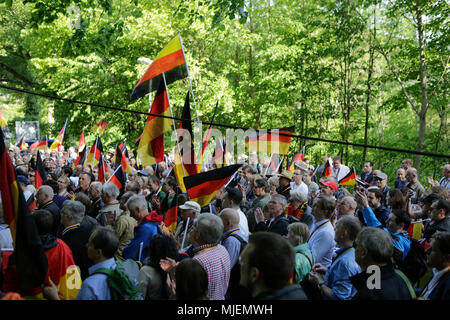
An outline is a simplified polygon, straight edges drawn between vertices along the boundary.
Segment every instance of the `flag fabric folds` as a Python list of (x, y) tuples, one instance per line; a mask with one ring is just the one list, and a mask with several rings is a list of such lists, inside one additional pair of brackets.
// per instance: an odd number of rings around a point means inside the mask
[(86, 165), (90, 166), (93, 168), (99, 164), (100, 159), (103, 152), (103, 148), (100, 137), (97, 135), (96, 139), (91, 148), (88, 155), (87, 154)]
[(291, 161), (289, 167), (289, 171), (294, 171), (294, 165), (296, 161), (303, 161), (305, 153), (305, 146), (303, 146), (300, 152), (295, 155)]
[(30, 151), (33, 150), (46, 150), (47, 148), (47, 137), (43, 137), (45, 138), (41, 140), (39, 140), (30, 145)]
[(291, 139), (294, 132), (294, 127), (290, 127), (286, 128), (278, 129), (256, 130), (249, 134), (246, 138), (246, 145), (249, 152), (263, 152), (268, 153), (287, 154), (289, 149)]
[(102, 153), (98, 166), (98, 175), (97, 180), (103, 183), (104, 182), (106, 181), (106, 173), (109, 173), (109, 170), (105, 161), (104, 160), (104, 156)]
[(112, 183), (116, 185), (118, 187), (119, 191), (123, 189), (125, 186), (126, 182), (126, 178), (122, 168), (122, 166), (119, 166), (107, 182), (108, 183)]
[(80, 153), (83, 149), (84, 151), (86, 144), (85, 146), (84, 130), (83, 130), (80, 137), (78, 148), (78, 153)]
[(97, 123), (92, 127), (92, 131), (96, 133), (98, 135), (102, 135), (108, 127), (109, 123), (106, 122), (102, 120), (98, 123)]
[(329, 159), (328, 159), (325, 164), (324, 167), (323, 173), (323, 177), (328, 177), (332, 176), (331, 164)]
[(175, 232), (177, 227), (177, 218), (178, 208), (177, 197), (176, 195), (174, 201), (171, 202), (171, 207), (166, 211), (164, 219), (164, 223), (167, 227), (167, 228), (173, 232)]
[(187, 192), (191, 201), (194, 201), (200, 204), (201, 208), (209, 204), (219, 190), (231, 179), (234, 174), (243, 164), (235, 164), (229, 166), (205, 172), (199, 173), (195, 175), (184, 177), (184, 183)]
[(356, 173), (354, 168), (352, 168), (352, 170), (345, 176), (340, 180), (338, 182), (339, 185), (348, 186), (355, 186), (356, 184)]
[[(171, 129), (171, 119), (157, 116), (149, 115), (147, 119), (145, 127), (139, 143), (138, 149), (137, 151), (143, 166), (152, 165), (164, 161), (164, 133)], [(150, 114), (156, 114), (170, 117), (171, 115), (170, 107), (168, 97), (164, 83), (165, 82), (161, 82), (150, 110)]]
[(82, 151), (78, 153), (78, 156), (72, 166), (72, 169), (75, 169), (77, 165), (82, 165), (84, 167), (85, 162), (87, 157), (87, 149), (85, 148), (84, 147)]
[(126, 158), (126, 156), (121, 149), (119, 144), (116, 149), (116, 153), (115, 158), (113, 162), (115, 166), (121, 165), (124, 172), (131, 174), (132, 174), (132, 170), (130, 165)]
[(35, 185), (36, 191), (38, 190), (40, 186), (42, 186), (44, 181), (47, 180), (47, 173), (43, 164), (41, 156), (39, 151), (37, 151), (36, 165), (35, 174)]
[(215, 149), (212, 156), (212, 160), (214, 164), (215, 164), (217, 168), (221, 168), (225, 166), (226, 164), (225, 158), (226, 156), (226, 141), (224, 138), (221, 142), (221, 140), (217, 140)]
[(3, 133), (0, 129), (0, 193), (1, 193), (4, 216), (10, 228), (14, 246), (14, 251), (13, 255), (15, 261), (18, 287), (21, 292), (26, 292), (45, 282), (46, 277), (48, 270), (48, 262), (37, 229), (34, 219), (29, 210), (24, 197), (23, 192), (18, 183), (15, 172), (4, 141)]
[(28, 148), (28, 146), (26, 142), (25, 144), (24, 137), (23, 135), (17, 144), (16, 147), (18, 147), (20, 151), (21, 150), (27, 150)]
[(59, 151), (59, 147), (62, 145), (64, 137), (67, 124), (68, 120), (68, 118), (67, 118), (65, 123), (63, 127), (60, 131), (58, 135), (53, 142), (49, 149), (52, 150), (58, 149)]
[(157, 90), (164, 81), (162, 76), (163, 72), (168, 85), (180, 79), (186, 78), (188, 76), (187, 71), (187, 67), (181, 41), (181, 36), (178, 35), (166, 45), (166, 47), (160, 52), (152, 63), (148, 68), (140, 80), (133, 89), (131, 97), (131, 101), (141, 98), (151, 91)]
[[(184, 120), (180, 121), (179, 129), (183, 129), (187, 131), (183, 133), (185, 134), (189, 133), (190, 137), (190, 153), (187, 155), (183, 154), (183, 149), (180, 148), (180, 155), (182, 160), (186, 175), (192, 175), (198, 173), (198, 167), (196, 162), (194, 146), (194, 139), (191, 119), (189, 91), (188, 91), (183, 109), (181, 118)], [(180, 137), (181, 133), (178, 134), (179, 143), (185, 139), (185, 136), (181, 136)]]
[(0, 128), (3, 129), (7, 126), (7, 122), (3, 115), (2, 109), (0, 107)]

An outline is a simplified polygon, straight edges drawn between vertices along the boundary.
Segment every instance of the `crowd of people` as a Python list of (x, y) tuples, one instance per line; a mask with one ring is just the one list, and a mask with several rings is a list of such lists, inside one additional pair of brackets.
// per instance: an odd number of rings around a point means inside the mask
[[(9, 148), (9, 153), (16, 172), (17, 180), (29, 206), (35, 200), (36, 206), (32, 212), (47, 255), (59, 253), (64, 259), (49, 259), (49, 271), (60, 268), (61, 261), (77, 266), (78, 288), (62, 291), (56, 279), (40, 288), (44, 299), (113, 300), (105, 269), (113, 270), (131, 259), (139, 265), (137, 279), (140, 298), (144, 300), (195, 299), (202, 300), (283, 299), (314, 300), (408, 300), (415, 299), (448, 300), (450, 295), (450, 164), (444, 164), (440, 181), (428, 179), (426, 188), (418, 181), (419, 173), (407, 158), (398, 166), (396, 181), (390, 181), (386, 173), (374, 168), (370, 161), (366, 162), (355, 187), (342, 186), (337, 183), (351, 171), (338, 156), (323, 158), (331, 163), (331, 176), (324, 176), (325, 165), (321, 163), (316, 169), (307, 158), (295, 162), (292, 170), (275, 171), (265, 157), (259, 164), (257, 153), (242, 158), (243, 165), (234, 179), (217, 193), (211, 203), (203, 207), (180, 191), (169, 162), (140, 168), (134, 159), (128, 159), (133, 169), (123, 189), (110, 182), (98, 181), (98, 167), (78, 165), (72, 169), (74, 159), (69, 152), (41, 151), (46, 174), (43, 185), (35, 189), (36, 153)], [(17, 296), (6, 258), (14, 249), (7, 223), (3, 219), (0, 229), (0, 243), (2, 262), (0, 281), (3, 298)], [(405, 263), (418, 250), (417, 243), (426, 253), (426, 268), (418, 278), (408, 273)], [(168, 210), (175, 206), (178, 211), (176, 230), (169, 230), (164, 224)], [(380, 279), (371, 288), (369, 279), (375, 267), (380, 273)], [(415, 225), (420, 226), (418, 239), (414, 240), (410, 231)], [(109, 150), (105, 160), (112, 166), (113, 151)]]

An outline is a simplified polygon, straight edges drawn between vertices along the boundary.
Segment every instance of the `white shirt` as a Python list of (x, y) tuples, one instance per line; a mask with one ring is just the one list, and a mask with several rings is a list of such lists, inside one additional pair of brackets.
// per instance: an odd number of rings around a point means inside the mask
[(248, 221), (246, 215), (240, 210), (242, 209), (238, 209), (237, 211), (240, 217), (239, 228), (241, 232), (244, 236), (244, 240), (248, 242), (249, 236), (249, 232)]
[(308, 186), (302, 181), (300, 185), (298, 185), (294, 182), (291, 182), (291, 189), (292, 191), (298, 189), (303, 193), (306, 195), (308, 195)]
[(331, 168), (332, 172), (332, 176), (336, 178), (338, 181), (340, 180), (347, 175), (350, 171), (349, 167), (348, 167), (344, 165), (340, 164), (339, 168), (335, 169), (333, 165)]
[(329, 219), (325, 219), (314, 223), (311, 229), (310, 235), (310, 239), (308, 241), (308, 247), (311, 251), (314, 259), (314, 263), (319, 263), (328, 268), (331, 264), (336, 245), (334, 238), (335, 234), (335, 231)]

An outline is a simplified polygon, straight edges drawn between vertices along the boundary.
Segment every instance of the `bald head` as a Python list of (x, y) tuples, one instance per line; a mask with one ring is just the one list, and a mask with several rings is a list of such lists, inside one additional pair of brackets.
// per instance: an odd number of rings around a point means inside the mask
[(239, 227), (240, 218), (238, 212), (235, 210), (231, 208), (226, 208), (221, 211), (219, 215), (223, 222), (224, 226), (224, 232), (234, 229)]

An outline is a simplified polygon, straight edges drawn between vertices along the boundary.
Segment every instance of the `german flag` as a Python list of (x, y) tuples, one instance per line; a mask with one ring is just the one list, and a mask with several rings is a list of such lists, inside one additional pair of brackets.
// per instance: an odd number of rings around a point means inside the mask
[(0, 128), (3, 129), (7, 126), (7, 122), (3, 115), (2, 110), (0, 107)]
[(84, 168), (84, 164), (86, 160), (87, 154), (87, 149), (85, 148), (84, 147), (82, 151), (78, 153), (78, 156), (72, 166), (72, 169), (75, 169), (77, 165), (82, 165)]
[[(182, 159), (183, 165), (185, 169), (185, 173), (188, 175), (193, 175), (198, 173), (198, 168), (195, 157), (194, 146), (194, 139), (192, 125), (191, 121), (190, 104), (190, 94), (188, 90), (183, 109), (179, 129), (185, 130), (189, 133), (190, 137), (189, 136), (190, 142), (190, 152), (187, 156), (183, 154), (183, 149), (180, 150)], [(179, 136), (179, 143), (186, 138), (179, 133), (178, 138)]]
[[(212, 124), (210, 124), (206, 134), (206, 136), (202, 146), (201, 157), (199, 167), (199, 171), (200, 171), (203, 160), (204, 153), (208, 144), (211, 134), (212, 128)], [(218, 103), (217, 101), (214, 113), (210, 122), (213, 123), (217, 112), (218, 107)]]
[(291, 161), (289, 167), (289, 171), (294, 171), (294, 165), (296, 161), (303, 161), (305, 153), (305, 147), (304, 145), (300, 152), (295, 155)]
[(167, 44), (167, 45), (158, 55), (149, 67), (135, 87), (132, 92), (131, 101), (138, 99), (146, 95), (146, 94), (159, 88), (164, 81), (162, 74), (164, 73), (167, 85), (168, 85), (180, 79), (186, 78), (188, 74), (187, 71), (187, 67), (181, 41), (181, 36), (179, 35)]
[[(149, 115), (137, 150), (143, 166), (152, 165), (164, 161), (164, 133), (170, 130), (172, 121), (170, 118), (167, 118)], [(165, 86), (163, 81), (161, 81), (150, 111), (151, 114), (156, 114), (171, 117), (171, 111)]]
[(67, 124), (68, 120), (68, 118), (67, 118), (65, 123), (63, 127), (60, 131), (58, 135), (55, 139), (51, 146), (50, 145), (50, 150), (60, 149), (58, 148), (62, 145), (64, 137)]
[(249, 134), (246, 138), (246, 145), (250, 153), (251, 152), (261, 152), (281, 154), (287, 154), (288, 152), (292, 136), (294, 132), (294, 127), (289, 127), (287, 128), (277, 129), (257, 130)]
[(47, 180), (47, 173), (43, 164), (40, 153), (38, 150), (37, 152), (36, 166), (35, 173), (35, 186), (36, 190), (39, 189), (40, 186), (42, 186), (44, 181)]
[(99, 135), (97, 135), (96, 139), (90, 150), (85, 163), (93, 168), (99, 164), (100, 159), (103, 152), (103, 148)]
[(132, 173), (132, 171), (131, 167), (128, 162), (125, 155), (122, 151), (119, 144), (119, 146), (116, 147), (116, 153), (114, 162), (115, 166), (121, 165), (124, 172), (126, 172), (130, 174)]
[(102, 120), (98, 123), (97, 123), (92, 127), (92, 131), (96, 133), (98, 135), (102, 135), (105, 131), (109, 125), (108, 123)]
[(324, 166), (323, 177), (328, 177), (332, 176), (332, 172), (331, 167), (330, 160), (328, 159), (325, 164)]
[(353, 167), (352, 170), (344, 177), (340, 180), (338, 182), (339, 185), (348, 186), (355, 186), (356, 184), (356, 175), (355, 170)]
[(225, 139), (221, 140), (223, 141), (217, 140), (216, 147), (215, 149), (212, 157), (213, 163), (215, 163), (217, 168), (221, 168), (225, 166), (226, 164), (225, 158), (226, 154), (226, 143)]
[(86, 145), (85, 146), (84, 130), (83, 130), (80, 137), (78, 148), (78, 153), (80, 153), (84, 150)]
[(4, 136), (2, 130), (0, 130), (0, 193), (1, 193), (4, 216), (9, 225), (14, 245), (14, 250), (13, 257), (9, 257), (15, 261), (18, 288), (20, 292), (26, 292), (44, 283), (48, 270), (48, 262), (37, 229), (33, 216), (30, 213), (21, 189), (18, 184), (15, 172), (4, 141)]
[(116, 185), (118, 187), (119, 191), (123, 189), (125, 186), (126, 182), (126, 178), (121, 165), (115, 171), (108, 181), (105, 183), (112, 183)]
[(104, 157), (102, 153), (98, 166), (98, 175), (97, 180), (102, 183), (106, 181), (106, 173), (110, 172), (109, 171), (107, 166), (104, 160)]
[(408, 228), (407, 232), (409, 236), (417, 240), (419, 240), (422, 238), (423, 226), (423, 221), (418, 221), (416, 222), (411, 222), (410, 226)]
[(19, 141), (16, 146), (17, 147), (21, 150), (26, 150), (28, 149), (28, 145), (26, 144), (24, 140), (24, 136), (22, 136), (22, 137)]
[(175, 232), (177, 227), (177, 216), (178, 208), (177, 199), (177, 195), (175, 195), (175, 201), (172, 201), (171, 206), (166, 212), (165, 215), (164, 219), (164, 223), (167, 227), (167, 228), (173, 232)]
[(39, 140), (30, 145), (30, 151), (33, 150), (46, 150), (47, 148), (47, 137), (43, 137), (45, 138), (41, 140)]
[(201, 207), (207, 206), (214, 197), (219, 190), (231, 179), (234, 174), (243, 164), (235, 164), (229, 166), (205, 172), (199, 173), (195, 175), (184, 177), (184, 184), (188, 193), (190, 200), (199, 203)]

